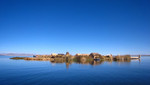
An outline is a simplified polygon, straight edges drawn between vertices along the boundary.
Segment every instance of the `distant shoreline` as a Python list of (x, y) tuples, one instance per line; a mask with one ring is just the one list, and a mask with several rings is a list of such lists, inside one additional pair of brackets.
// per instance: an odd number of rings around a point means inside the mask
[[(37, 54), (33, 54), (21, 53), (0, 53), (0, 56), (33, 56)], [(150, 56), (150, 54), (146, 55), (147, 54), (138, 54), (134, 55), (136, 54), (131, 55), (133, 54), (129, 54), (127, 55), (136, 56), (140, 56), (138, 55), (145, 56)], [(113, 55), (116, 56), (118, 55)], [(43, 53), (42, 55), (44, 55)], [(123, 54), (122, 53), (122, 55), (123, 55)]]
[(33, 56), (35, 54), (31, 54), (19, 53), (1, 53), (0, 56)]

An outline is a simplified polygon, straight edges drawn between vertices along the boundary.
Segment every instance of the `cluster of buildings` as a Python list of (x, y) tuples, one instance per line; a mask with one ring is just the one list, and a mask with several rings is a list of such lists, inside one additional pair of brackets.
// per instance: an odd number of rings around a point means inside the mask
[(77, 53), (77, 54), (73, 56), (69, 54), (71, 53), (67, 52), (65, 53), (67, 54), (59, 54), (53, 53), (50, 55), (36, 55), (33, 57), (40, 58), (58, 58), (71, 57), (71, 58), (74, 57), (79, 57), (77, 56), (84, 57), (93, 57), (91, 58), (96, 59), (101, 58), (99, 59), (108, 58), (112, 58), (112, 55), (110, 55), (104, 56), (98, 53), (85, 54), (81, 54)]
[(63, 57), (70, 56), (69, 52), (66, 52), (66, 54), (59, 54), (53, 53), (50, 55), (35, 55), (32, 57), (41, 58), (52, 58), (59, 57)]

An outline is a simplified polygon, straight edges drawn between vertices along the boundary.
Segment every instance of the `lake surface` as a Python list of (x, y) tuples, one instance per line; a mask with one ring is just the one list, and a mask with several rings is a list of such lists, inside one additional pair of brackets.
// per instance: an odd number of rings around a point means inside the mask
[(7, 56), (0, 56), (0, 85), (49, 85), (101, 85), (128, 85), (150, 85), (150, 56), (142, 56), (140, 60), (133, 60), (126, 62), (112, 62), (108, 61), (87, 63), (82, 62), (78, 63), (73, 62), (69, 63), (44, 61), (32, 61), (20, 60), (16, 60), (8, 59), (11, 57)]

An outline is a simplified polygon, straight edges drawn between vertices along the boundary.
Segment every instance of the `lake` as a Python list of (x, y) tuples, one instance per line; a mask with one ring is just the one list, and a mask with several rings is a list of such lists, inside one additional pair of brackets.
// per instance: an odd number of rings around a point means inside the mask
[(88, 62), (70, 62), (68, 63), (64, 62), (60, 62), (40, 61), (36, 61), (18, 60), (14, 60), (10, 59), (9, 60), (10, 56), (0, 56), (0, 85), (31, 85), (29, 84), (36, 85), (101, 85), (149, 85), (150, 81), (150, 56), (142, 56), (140, 60), (133, 60), (125, 62), (117, 61), (116, 62), (112, 61)]

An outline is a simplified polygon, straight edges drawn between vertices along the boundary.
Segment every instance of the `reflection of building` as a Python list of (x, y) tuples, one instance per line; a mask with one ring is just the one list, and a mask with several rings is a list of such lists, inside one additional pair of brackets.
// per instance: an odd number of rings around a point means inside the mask
[(72, 64), (73, 61), (69, 59), (68, 60), (64, 58), (54, 58), (56, 59), (51, 59), (50, 62), (54, 64), (55, 63), (61, 63), (61, 64), (65, 63), (66, 64), (66, 68), (69, 68), (69, 65)]
[(66, 63), (66, 68), (68, 69), (70, 64), (68, 63)]
[(105, 61), (101, 60), (97, 61), (93, 60), (93, 61), (89, 63), (92, 65), (99, 65), (103, 63)]

